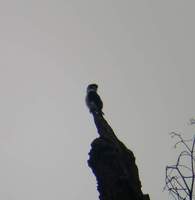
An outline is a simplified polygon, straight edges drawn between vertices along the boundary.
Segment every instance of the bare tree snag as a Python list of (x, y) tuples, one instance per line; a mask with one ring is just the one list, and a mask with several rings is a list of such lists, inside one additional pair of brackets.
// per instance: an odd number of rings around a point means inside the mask
[[(97, 130), (100, 136), (94, 140), (91, 145), (91, 151), (90, 149), (88, 164), (91, 169), (96, 177), (97, 183), (97, 188), (99, 192), (99, 199), (102, 200), (149, 200), (149, 195), (143, 195), (141, 188), (141, 183), (139, 178), (138, 169), (135, 163), (135, 158), (133, 152), (126, 148), (126, 147), (117, 137), (112, 129), (108, 123), (104, 118), (102, 112), (99, 108), (97, 110), (95, 104), (98, 102), (91, 102), (87, 100), (87, 104), (91, 113), (92, 113)], [(93, 109), (89, 108), (92, 104)]]

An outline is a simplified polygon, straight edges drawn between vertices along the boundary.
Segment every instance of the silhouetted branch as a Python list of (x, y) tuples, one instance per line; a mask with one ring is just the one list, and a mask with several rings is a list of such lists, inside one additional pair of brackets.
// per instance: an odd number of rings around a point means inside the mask
[[(182, 151), (181, 152), (178, 157), (175, 165), (167, 166), (166, 169), (165, 187), (173, 197), (174, 199), (179, 200), (190, 200), (194, 197), (193, 192), (194, 188), (195, 172), (194, 165), (195, 159), (194, 155), (195, 141), (195, 137), (192, 139), (188, 140), (184, 140), (180, 134), (173, 132), (171, 134), (172, 138), (175, 137), (180, 140), (174, 144), (175, 148), (179, 145), (184, 145), (182, 146), (186, 149)], [(184, 163), (181, 162), (183, 161)]]

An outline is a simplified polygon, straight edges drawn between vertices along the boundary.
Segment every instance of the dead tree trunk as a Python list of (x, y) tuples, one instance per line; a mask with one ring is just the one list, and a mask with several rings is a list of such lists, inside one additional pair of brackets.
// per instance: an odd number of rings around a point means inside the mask
[(138, 169), (135, 163), (135, 158), (133, 152), (126, 148), (126, 146), (115, 136), (114, 132), (101, 113), (93, 112), (94, 121), (98, 131), (99, 137), (94, 140), (91, 145), (91, 151), (90, 149), (88, 164), (91, 169), (96, 177), (97, 183), (97, 188), (99, 192), (99, 199), (102, 200), (149, 200), (149, 195), (143, 195), (141, 188), (141, 183), (139, 178)]

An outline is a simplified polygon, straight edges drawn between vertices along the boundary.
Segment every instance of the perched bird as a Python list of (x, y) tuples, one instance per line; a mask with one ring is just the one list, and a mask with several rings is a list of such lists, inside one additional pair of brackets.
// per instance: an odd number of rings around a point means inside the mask
[(97, 93), (98, 85), (96, 84), (90, 84), (89, 86), (88, 84), (87, 90), (86, 103), (91, 113), (100, 114), (104, 115), (103, 114), (102, 110), (103, 106), (103, 103), (100, 97)]

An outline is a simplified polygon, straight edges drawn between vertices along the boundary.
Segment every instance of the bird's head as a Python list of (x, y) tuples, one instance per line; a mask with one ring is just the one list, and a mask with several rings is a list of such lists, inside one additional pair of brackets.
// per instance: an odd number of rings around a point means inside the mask
[(90, 84), (89, 86), (88, 84), (87, 91), (88, 92), (93, 91), (97, 92), (98, 86), (97, 84)]

